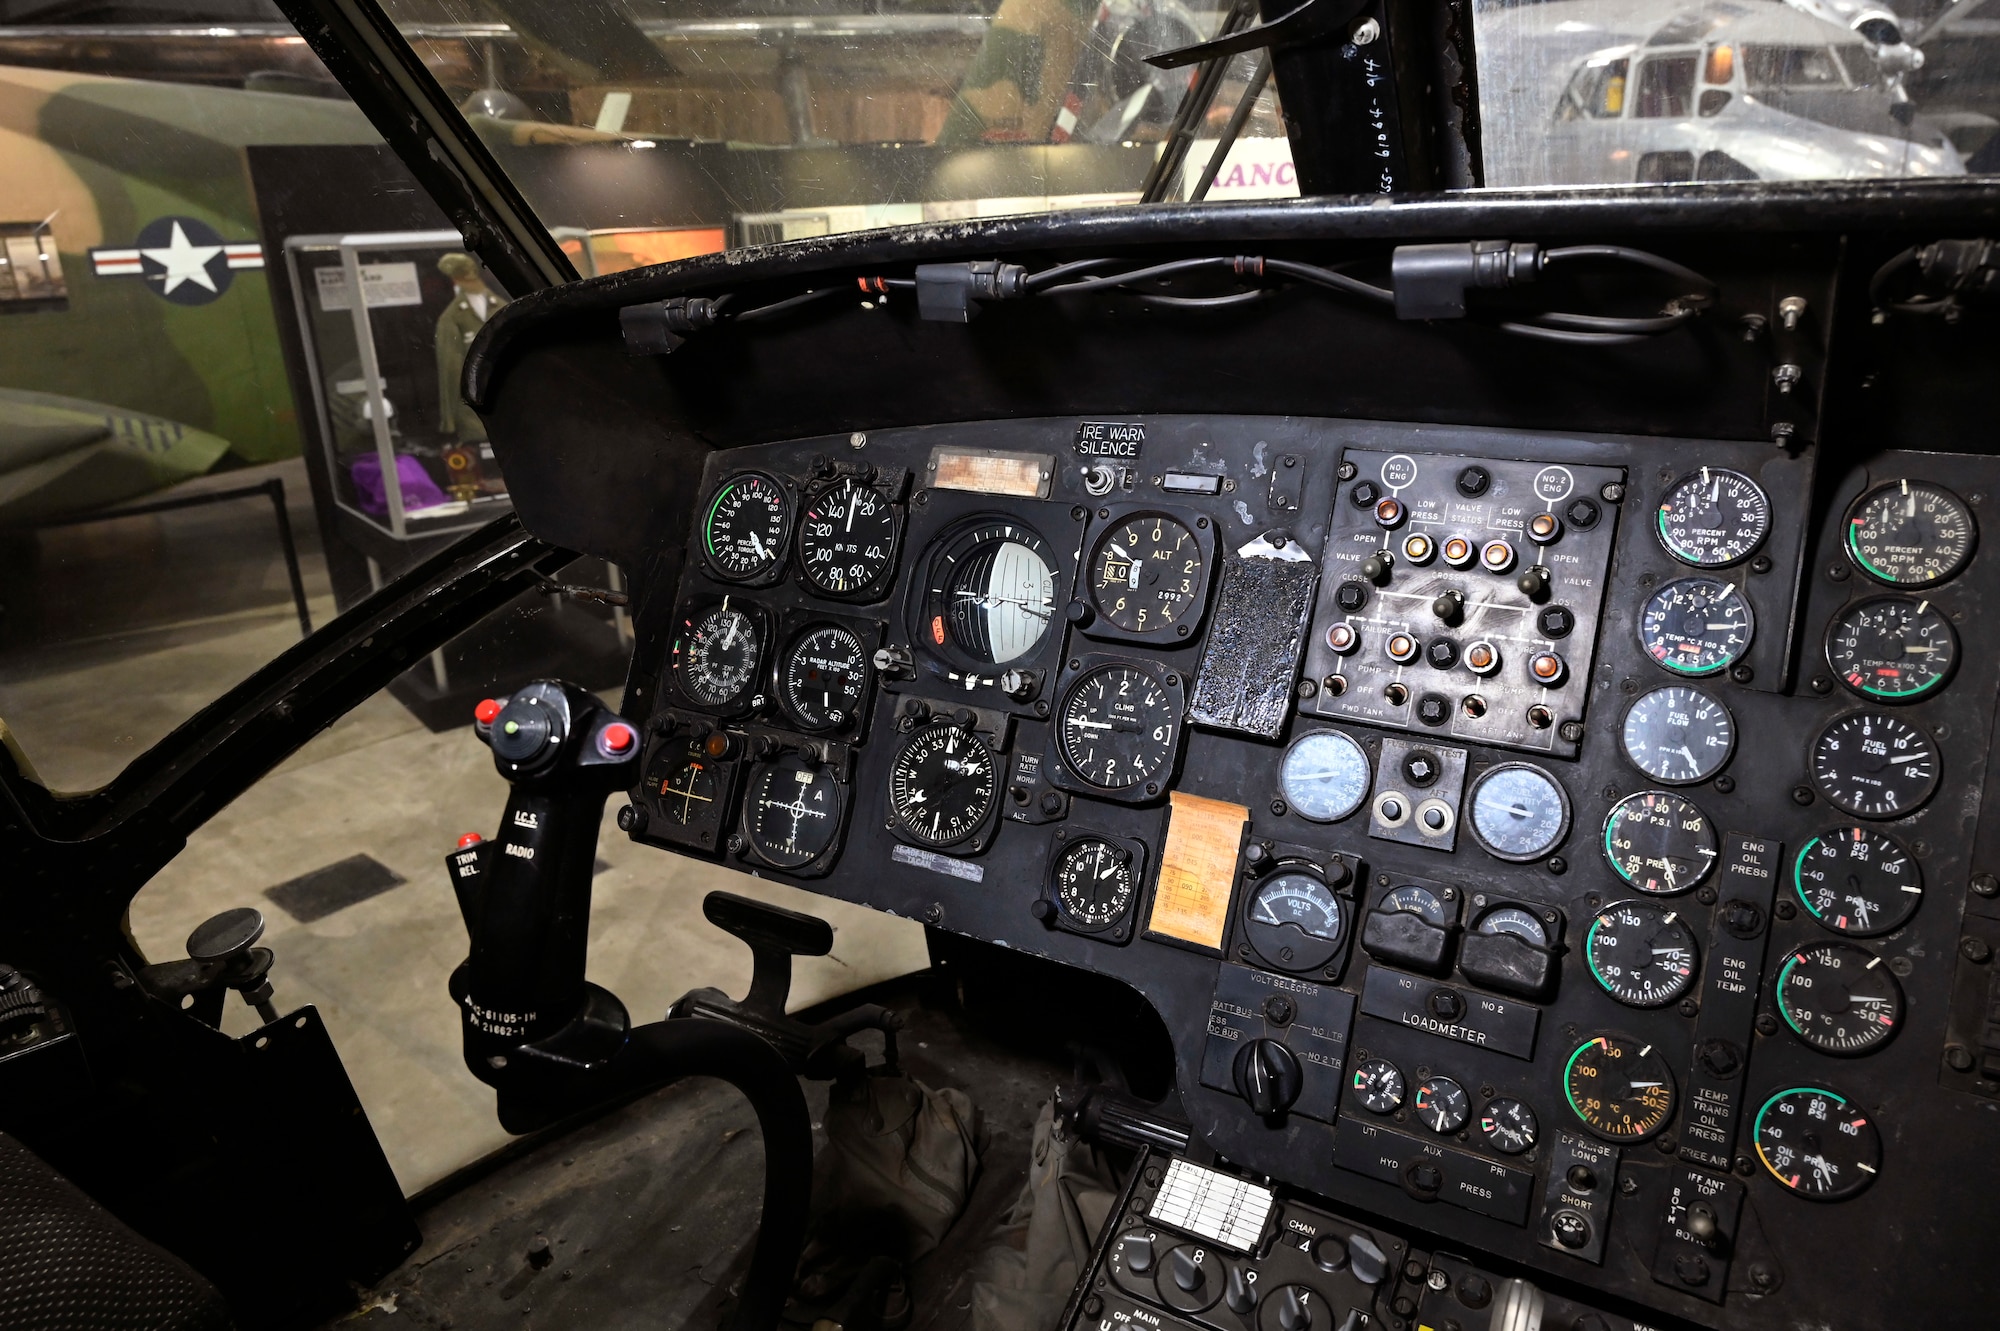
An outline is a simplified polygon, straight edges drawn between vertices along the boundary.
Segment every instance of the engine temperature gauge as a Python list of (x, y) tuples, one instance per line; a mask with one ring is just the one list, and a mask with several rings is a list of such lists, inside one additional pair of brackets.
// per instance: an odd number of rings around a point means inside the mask
[(1645, 653), (1668, 671), (1692, 677), (1712, 675), (1729, 668), (1747, 652), (1754, 634), (1754, 616), (1737, 583), (1713, 576), (1692, 576), (1668, 583), (1653, 593), (1642, 609), (1637, 625)]
[(1852, 943), (1828, 942), (1796, 948), (1781, 964), (1775, 988), (1779, 1011), (1792, 1031), (1811, 1047), (1830, 1054), (1859, 1055), (1878, 1049), (1895, 1033), (1903, 1017), (1903, 995), (1896, 980), (1880, 957)]
[(1798, 1196), (1820, 1201), (1842, 1200), (1863, 1191), (1878, 1174), (1881, 1163), (1881, 1139), (1869, 1116), (1838, 1093), (1814, 1088), (1794, 1088), (1772, 1095), (1758, 1111), (1752, 1133), (1759, 1159), (1774, 1179)]
[(1592, 1132), (1614, 1142), (1635, 1142), (1652, 1136), (1668, 1123), (1675, 1105), (1675, 1084), (1665, 1061), (1655, 1047), (1623, 1036), (1600, 1034), (1584, 1042), (1569, 1056), (1564, 1073), (1565, 1092), (1573, 1112)]
[(1592, 922), (1585, 941), (1585, 957), (1595, 979), (1616, 1001), (1635, 1008), (1661, 1007), (1678, 999), (1691, 987), (1696, 967), (1696, 943), (1692, 931), (1676, 911), (1658, 903), (1634, 900), (1615, 903), (1605, 908)]
[(1749, 557), (1763, 541), (1772, 523), (1769, 498), (1753, 479), (1739, 472), (1720, 468), (1704, 467), (1677, 480), (1660, 502), (1657, 529), (1662, 545), (1677, 559), (1697, 567), (1712, 568), (1735, 564)]
[(1859, 602), (1843, 609), (1828, 626), (1825, 651), (1830, 669), (1852, 692), (1889, 702), (1908, 702), (1927, 696), (1945, 683), (1956, 664), (1958, 642), (1950, 622), (1930, 601), (1900, 596), (1884, 596)]

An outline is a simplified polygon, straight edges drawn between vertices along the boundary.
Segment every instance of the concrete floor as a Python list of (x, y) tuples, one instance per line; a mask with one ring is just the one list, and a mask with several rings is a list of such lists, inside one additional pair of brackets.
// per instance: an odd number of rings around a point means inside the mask
[[(186, 935), (212, 913), (251, 904), (266, 913), (279, 1008), (318, 1005), (402, 1185), (413, 1192), (504, 1143), (487, 1089), (464, 1071), (447, 979), (467, 946), (442, 862), (463, 831), (494, 835), (506, 788), (469, 727), (432, 735), (385, 692), (357, 708), (205, 827), (132, 904), (132, 933), (152, 960), (183, 956)], [(0, 715), (47, 785), (59, 790), (91, 789), (299, 635), (268, 504), (247, 501), (43, 534), (42, 557), (25, 589), (15, 569), (0, 617)], [(928, 961), (920, 926), (631, 843), (609, 820), (601, 833), (589, 977), (623, 998), (635, 1020), (654, 1020), (685, 990), (709, 984), (740, 995), (750, 982), (750, 952), (700, 917), (706, 892), (723, 887), (827, 918), (837, 931), (832, 955), (801, 961), (792, 1001), (802, 1007), (923, 967)], [(263, 895), (266, 888), (363, 852), (403, 877), (404, 884), (307, 924), (296, 921)], [(333, 611), (301, 467), (294, 463), (196, 482), (221, 487), (284, 475), (317, 624)], [(239, 1036), (256, 1026), (255, 1013), (231, 999), (224, 1029)]]

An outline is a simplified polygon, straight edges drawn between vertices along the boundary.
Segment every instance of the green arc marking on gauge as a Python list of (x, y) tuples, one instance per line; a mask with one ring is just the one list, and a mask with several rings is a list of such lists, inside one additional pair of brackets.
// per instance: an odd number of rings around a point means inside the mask
[(1776, 1170), (1764, 1156), (1760, 1138), (1762, 1125), (1768, 1113), (1777, 1102), (1787, 1097), (1799, 1094), (1816, 1095), (1824, 1097), (1840, 1107), (1848, 1107), (1851, 1103), (1843, 1095), (1818, 1087), (1794, 1087), (1772, 1093), (1760, 1108), (1753, 1123), (1752, 1138), (1760, 1157), (1775, 1176)]
[(1597, 967), (1593, 947), (1597, 932), (1604, 922), (1604, 917), (1600, 915), (1594, 920), (1586, 935), (1585, 946), (1586, 961), (1594, 977), (1607, 992), (1611, 992), (1612, 988)]
[(1870, 574), (1892, 585), (1900, 585), (1900, 581), (1894, 575), (1876, 567), (1860, 550), (1856, 541), (1856, 531), (1863, 523), (1858, 519), (1851, 519), (1848, 524), (1846, 543), (1851, 556)]
[(1803, 1038), (1805, 1033), (1792, 1016), (1784, 995), (1784, 987), (1789, 976), (1793, 970), (1804, 958), (1804, 952), (1797, 952), (1792, 955), (1781, 969), (1774, 988), (1774, 993), (1780, 1014), (1793, 1031)]
[(1566, 1063), (1563, 1080), (1566, 1100), (1579, 1120), (1587, 1124), (1592, 1121), (1577, 1105), (1572, 1087), (1572, 1075), (1574, 1064), (1584, 1051), (1601, 1043), (1608, 1043), (1605, 1037), (1600, 1035), (1579, 1046), (1570, 1056)]
[(1684, 550), (1673, 538), (1669, 532), (1667, 522), (1669, 507), (1663, 504), (1657, 511), (1657, 521), (1661, 540), (1668, 550), (1683, 561), (1700, 566), (1702, 562), (1698, 554), (1694, 554)]
[(1823, 921), (1823, 916), (1812, 904), (1803, 887), (1803, 864), (1806, 857), (1823, 839), (1823, 834), (1810, 839), (1804, 845), (1795, 859), (1793, 885), (1796, 896), (1816, 921)]
[(704, 543), (706, 550), (712, 557), (715, 553), (713, 542), (713, 520), (721, 503), (738, 485), (740, 481), (732, 480), (719, 489), (704, 520), (703, 527)]

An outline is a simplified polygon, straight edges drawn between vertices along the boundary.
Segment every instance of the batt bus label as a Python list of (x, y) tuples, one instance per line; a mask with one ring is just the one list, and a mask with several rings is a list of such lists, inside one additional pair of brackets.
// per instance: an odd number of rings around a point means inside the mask
[(1141, 423), (1086, 422), (1079, 425), (1074, 444), (1076, 454), (1085, 457), (1131, 460), (1140, 457), (1145, 439), (1145, 426)]

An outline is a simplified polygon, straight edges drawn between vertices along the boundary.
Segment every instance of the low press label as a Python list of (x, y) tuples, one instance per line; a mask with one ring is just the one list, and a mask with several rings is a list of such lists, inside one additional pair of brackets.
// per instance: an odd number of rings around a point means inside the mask
[(1145, 440), (1145, 426), (1141, 423), (1086, 422), (1079, 425), (1075, 440), (1075, 453), (1084, 457), (1128, 460), (1137, 459), (1141, 454)]

